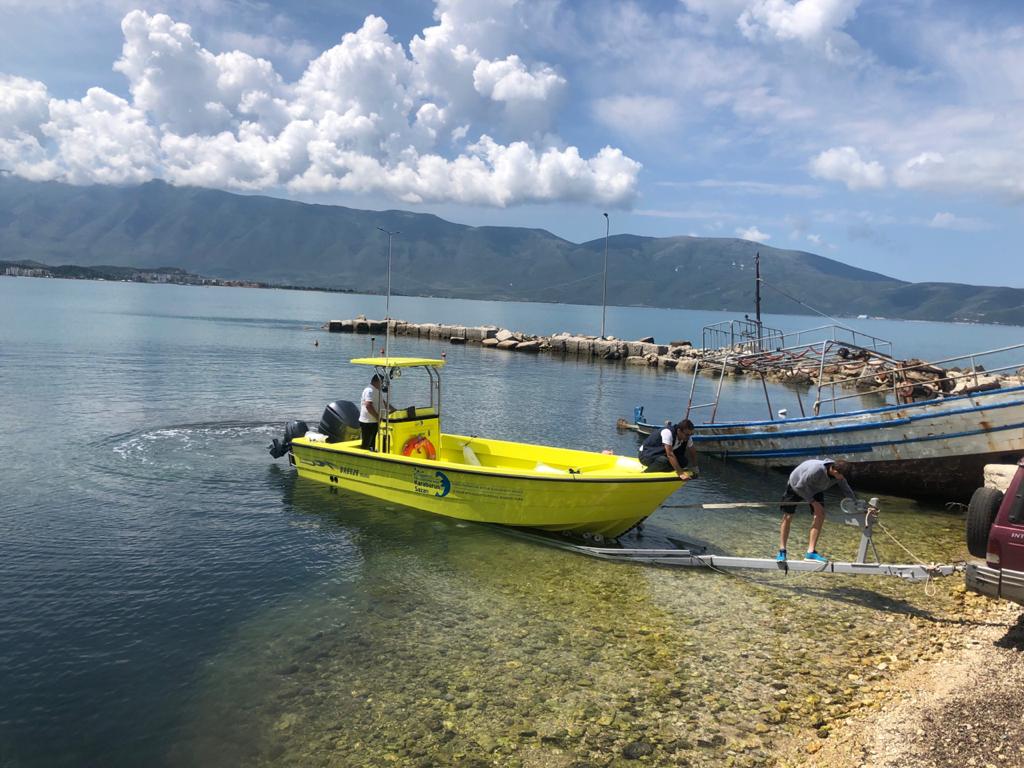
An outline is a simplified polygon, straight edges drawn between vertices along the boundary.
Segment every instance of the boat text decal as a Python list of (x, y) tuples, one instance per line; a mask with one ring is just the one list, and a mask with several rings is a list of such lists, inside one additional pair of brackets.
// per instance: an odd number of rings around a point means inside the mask
[(445, 473), (439, 470), (432, 472), (428, 470), (423, 470), (416, 468), (413, 472), (413, 477), (414, 491), (417, 493), (439, 497), (445, 497), (450, 493), (452, 485), (450, 480)]

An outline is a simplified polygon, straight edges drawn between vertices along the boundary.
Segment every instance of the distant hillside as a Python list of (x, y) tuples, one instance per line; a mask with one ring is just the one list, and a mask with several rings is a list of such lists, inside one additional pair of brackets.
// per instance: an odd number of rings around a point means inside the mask
[[(577, 245), (539, 229), (463, 226), (430, 215), (396, 211), (372, 212), (151, 182), (137, 187), (77, 187), (55, 183), (35, 183), (8, 176), (0, 178), (0, 259), (89, 266), (112, 264), (154, 269), (170, 266), (209, 277), (382, 293), (386, 280), (386, 238), (377, 228), (401, 231), (394, 241), (392, 286), (396, 294), (600, 304), (604, 238)], [(820, 310), (835, 315), (867, 314), (896, 318), (981, 321), (1024, 324), (1024, 290), (936, 283), (910, 284), (809, 253), (778, 249), (737, 239), (616, 235), (609, 239), (609, 304), (752, 312), (754, 298), (753, 255), (760, 250), (765, 280)], [(806, 309), (767, 286), (762, 292), (765, 312), (804, 313)]]

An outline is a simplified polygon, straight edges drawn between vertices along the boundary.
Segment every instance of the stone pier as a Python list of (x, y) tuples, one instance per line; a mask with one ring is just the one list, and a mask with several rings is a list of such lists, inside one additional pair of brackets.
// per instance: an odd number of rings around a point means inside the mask
[[(390, 320), (390, 328), (392, 335), (443, 341), (453, 344), (474, 344), (498, 350), (528, 353), (545, 353), (604, 361), (621, 361), (629, 365), (664, 368), (692, 372), (702, 351), (694, 349), (689, 341), (675, 341), (668, 345), (654, 343), (653, 338), (635, 341), (627, 341), (609, 337), (603, 338), (563, 332), (548, 336), (539, 336), (494, 326), (469, 326), (429, 323), (412, 323), (402, 320)], [(368, 319), (363, 315), (353, 319), (328, 321), (322, 328), (330, 332), (383, 335), (388, 325), (387, 321)]]

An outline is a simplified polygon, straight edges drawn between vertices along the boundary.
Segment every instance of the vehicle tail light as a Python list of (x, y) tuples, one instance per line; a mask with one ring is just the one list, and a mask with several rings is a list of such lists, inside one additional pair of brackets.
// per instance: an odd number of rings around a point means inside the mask
[(1000, 568), (1000, 563), (1001, 548), (997, 541), (992, 541), (990, 540), (986, 556), (987, 566), (995, 568)]

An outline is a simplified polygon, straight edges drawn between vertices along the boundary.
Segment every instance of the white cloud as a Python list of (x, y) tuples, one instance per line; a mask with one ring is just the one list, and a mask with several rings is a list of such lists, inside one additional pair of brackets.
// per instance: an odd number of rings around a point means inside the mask
[(281, 84), (270, 62), (236, 51), (214, 56), (192, 39), (191, 27), (162, 14), (151, 15), (137, 10), (125, 15), (121, 26), (125, 39), (121, 57), (113, 66), (128, 79), (134, 106), (150, 114), (159, 127), (183, 135), (194, 133), (214, 133), (231, 127), (245, 93), (257, 90), (273, 94), (280, 90)]
[(41, 127), (42, 132), (55, 142), (64, 174), (63, 179), (74, 184), (100, 183), (105, 184), (141, 183), (154, 177), (157, 166), (157, 143), (155, 133), (147, 123), (143, 113), (129, 105), (127, 101), (100, 88), (91, 88), (83, 100), (52, 100), (49, 105), (50, 120)]
[(19, 77), (0, 74), (0, 137), (15, 138), (35, 132), (47, 116), (49, 96), (44, 83)]
[(533, 72), (528, 71), (518, 56), (510, 55), (506, 59), (495, 61), (480, 60), (473, 71), (473, 84), (478, 93), (494, 100), (509, 102), (523, 100), (546, 101), (563, 90), (566, 80), (549, 67), (539, 67)]
[[(285, 82), (268, 60), (237, 50), (214, 54), (195, 41), (191, 27), (164, 15), (131, 10), (123, 19), (124, 46), (114, 68), (128, 79), (131, 103), (95, 87), (81, 101), (49, 99), (44, 83), (0, 75), (0, 160), (20, 174), (37, 178), (63, 178), (74, 183), (131, 183), (161, 176), (174, 183), (252, 190), (282, 187), (297, 193), (344, 192), (382, 194), (407, 202), (456, 202), (497, 206), (568, 200), (613, 205), (627, 203), (635, 196), (640, 164), (609, 146), (588, 158), (549, 131), (568, 81), (544, 62), (529, 62), (504, 46), (520, 8), (516, 0), (438, 0), (438, 24), (412, 40), (408, 53), (391, 35), (384, 19), (370, 15), (358, 29), (310, 61), (296, 82)], [(252, 50), (282, 55), (271, 39), (242, 35), (236, 42)]]
[(982, 220), (970, 217), (961, 217), (949, 212), (937, 212), (927, 225), (932, 228), (965, 231), (979, 231), (986, 228), (986, 224)]
[(411, 203), (451, 201), (504, 207), (520, 201), (595, 200), (611, 204), (632, 196), (639, 165), (615, 149), (607, 147), (587, 161), (572, 147), (562, 151), (551, 149), (539, 153), (522, 141), (502, 146), (485, 136), (466, 153), (451, 161), (437, 155), (409, 155), (407, 159), (391, 167), (386, 167), (372, 158), (339, 150), (329, 142), (322, 142), (313, 148), (311, 168), (288, 185), (294, 192), (314, 192), (366, 190), (385, 193)]
[(771, 236), (759, 230), (757, 226), (753, 226), (746, 228), (736, 228), (736, 234), (740, 239), (763, 243), (771, 239)]
[[(1011, 202), (1024, 201), (1024, 154), (1008, 147), (1003, 148), (972, 147), (954, 151), (948, 155), (933, 151), (923, 152), (907, 160), (896, 171), (893, 178), (900, 188), (947, 192), (967, 191), (998, 194)], [(1020, 137), (1024, 141), (1024, 131)]]
[(860, 0), (798, 0), (792, 3), (787, 0), (754, 0), (739, 17), (738, 23), (743, 34), (751, 38), (766, 34), (780, 40), (798, 40), (804, 42), (815, 42), (838, 32), (855, 13)]
[(867, 162), (861, 159), (859, 152), (854, 147), (846, 146), (826, 150), (813, 159), (810, 164), (811, 174), (819, 178), (845, 183), (850, 190), (883, 187), (887, 181), (884, 167), (876, 161)]

